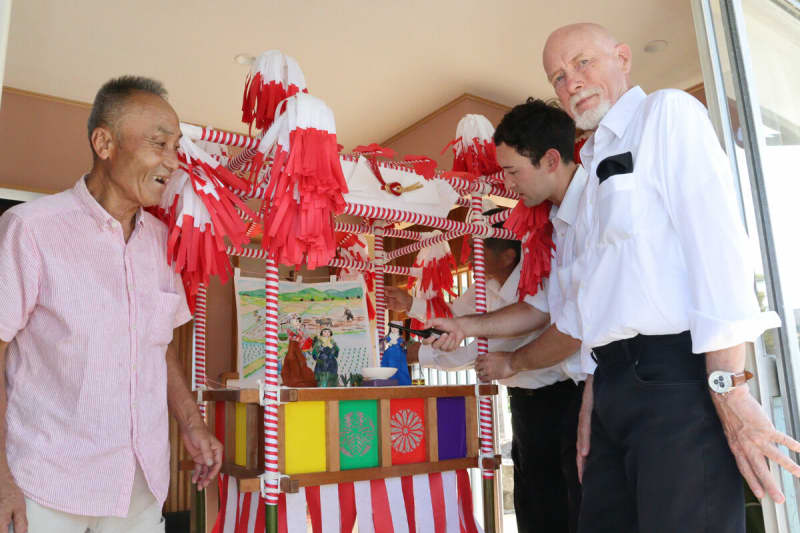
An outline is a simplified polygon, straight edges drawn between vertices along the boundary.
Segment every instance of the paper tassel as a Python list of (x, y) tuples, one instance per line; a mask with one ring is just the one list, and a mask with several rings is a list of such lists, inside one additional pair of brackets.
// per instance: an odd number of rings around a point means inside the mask
[(475, 176), (487, 176), (503, 170), (499, 167), (496, 158), (496, 149), (493, 141), (494, 127), (485, 116), (476, 114), (466, 114), (457, 124), (456, 138), (447, 145), (445, 150), (452, 145), (454, 154), (453, 171), (463, 171)]
[[(422, 276), (418, 279), (410, 277), (408, 288), (414, 288), (414, 296), (426, 300), (426, 315), (427, 319), (435, 317), (451, 317), (452, 313), (449, 306), (444, 300), (443, 291), (447, 291), (451, 296), (455, 297), (452, 291), (453, 277), (452, 272), (456, 266), (449, 244), (445, 241), (420, 250), (416, 258), (414, 266), (422, 269)], [(422, 235), (423, 238), (431, 238), (442, 232), (434, 231)], [(422, 322), (412, 318), (412, 328), (422, 327)]]
[(336, 246), (333, 228), (333, 216), (342, 212), (345, 206), (343, 195), (347, 190), (338, 154), (334, 115), (324, 102), (310, 95), (300, 93), (285, 100), (286, 110), (278, 117), (262, 138), (252, 164), (251, 177), (256, 176), (268, 155), (273, 159), (261, 209), (264, 222), (263, 248), (269, 250), (280, 264), (291, 265), (307, 264), (310, 270), (326, 264), (334, 257)]
[[(368, 252), (366, 244), (357, 234), (349, 233), (336, 233), (337, 247), (337, 256), (342, 259), (353, 260), (364, 262), (369, 262)], [(339, 281), (355, 279), (358, 276), (363, 276), (368, 294), (366, 299), (368, 315), (369, 320), (374, 320), (376, 315), (375, 307), (370, 295), (374, 293), (374, 282), (375, 274), (372, 272), (361, 272), (343, 267), (338, 270), (337, 277)]]
[(552, 204), (546, 201), (533, 207), (526, 206), (520, 201), (514, 208), (503, 226), (514, 233), (521, 242), (522, 256), (522, 264), (520, 280), (518, 287), (518, 297), (521, 302), (526, 295), (536, 294), (543, 282), (550, 274), (552, 253), (555, 248), (552, 238), (553, 227), (549, 217)]
[(226, 251), (225, 237), (239, 250), (248, 242), (247, 225), (237, 211), (242, 211), (252, 218), (257, 216), (230, 188), (247, 191), (248, 183), (231, 173), (219, 162), (190, 141), (186, 134), (180, 141), (179, 158), (182, 166), (171, 175), (159, 205), (148, 210), (167, 224), (169, 231), (167, 243), (167, 261), (182, 277), (190, 309), (194, 312), (194, 305), (197, 292), (200, 286), (208, 284), (210, 276), (215, 275), (225, 282), (232, 271)]
[(437, 165), (436, 161), (426, 156), (408, 155), (404, 157), (404, 161), (410, 163), (414, 171), (425, 179), (429, 180), (434, 178)]
[(300, 92), (307, 92), (305, 79), (301, 69), (295, 60), (277, 50), (270, 50), (263, 53), (257, 58), (253, 62), (245, 84), (242, 106), (242, 121), (249, 125), (251, 131), (254, 122), (257, 129), (267, 129), (281, 112), (277, 107), (284, 99)]

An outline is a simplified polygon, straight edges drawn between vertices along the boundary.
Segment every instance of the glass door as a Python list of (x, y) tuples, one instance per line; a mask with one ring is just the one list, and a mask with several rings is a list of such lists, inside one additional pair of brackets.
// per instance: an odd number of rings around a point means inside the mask
[[(763, 308), (775, 310), (782, 317), (783, 327), (766, 333), (755, 347), (751, 362), (758, 372), (757, 394), (778, 428), (797, 439), (800, 433), (798, 401), (800, 397), (800, 347), (798, 340), (800, 316), (800, 149), (800, 4), (797, 0), (693, 0), (693, 10), (709, 108), (731, 163), (741, 194), (741, 206), (751, 240), (762, 259), (762, 270), (753, 282)], [(779, 477), (787, 502), (779, 507), (766, 498), (762, 503), (767, 531), (800, 533), (798, 514), (798, 482), (792, 476), (772, 465), (774, 474)]]

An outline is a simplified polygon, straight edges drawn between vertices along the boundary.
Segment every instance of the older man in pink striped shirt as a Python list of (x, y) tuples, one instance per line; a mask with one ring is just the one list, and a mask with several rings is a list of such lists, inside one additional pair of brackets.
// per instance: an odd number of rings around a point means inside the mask
[(185, 445), (197, 465), (193, 480), (203, 487), (218, 473), (223, 448), (207, 429), (187, 386), (171, 343), (174, 329), (191, 319), (181, 281), (165, 262), (167, 228), (142, 208), (158, 203), (172, 172), (178, 167), (179, 122), (160, 83), (144, 78), (127, 76), (107, 82), (98, 92), (87, 126), (94, 159), (92, 170), (68, 191), (15, 207), (0, 217), (0, 485), (0, 533), (12, 526), (16, 533), (62, 532), (164, 531), (161, 510), (169, 485), (168, 410), (177, 418)]

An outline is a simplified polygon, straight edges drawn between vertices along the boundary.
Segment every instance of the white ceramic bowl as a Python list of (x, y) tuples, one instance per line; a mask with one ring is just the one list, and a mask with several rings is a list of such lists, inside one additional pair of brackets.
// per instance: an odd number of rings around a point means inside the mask
[(392, 367), (366, 367), (361, 369), (361, 374), (365, 380), (388, 379), (396, 373), (397, 369)]

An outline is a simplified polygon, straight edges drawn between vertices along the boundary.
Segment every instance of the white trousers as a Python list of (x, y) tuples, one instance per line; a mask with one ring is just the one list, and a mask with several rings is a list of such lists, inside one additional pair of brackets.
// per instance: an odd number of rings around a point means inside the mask
[[(55, 510), (41, 505), (28, 498), (25, 499), (29, 533), (164, 533), (165, 529), (164, 519), (162, 515), (162, 506), (151, 493), (141, 470), (137, 464), (129, 511), (127, 517), (97, 517), (76, 515)], [(13, 533), (13, 526), (9, 531)]]

